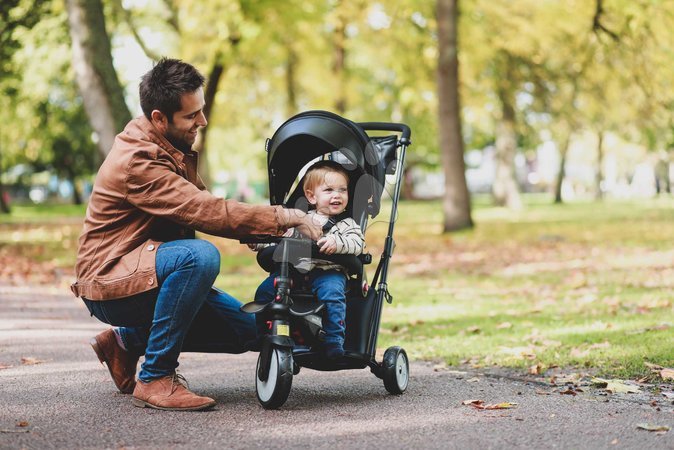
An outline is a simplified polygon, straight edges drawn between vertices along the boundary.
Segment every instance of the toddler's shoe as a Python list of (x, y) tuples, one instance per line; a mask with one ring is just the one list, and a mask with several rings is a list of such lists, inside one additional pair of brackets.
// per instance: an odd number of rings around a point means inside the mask
[(331, 343), (329, 344), (325, 344), (325, 354), (328, 359), (335, 359), (340, 357), (344, 355), (344, 350), (342, 345), (334, 343), (335, 344)]

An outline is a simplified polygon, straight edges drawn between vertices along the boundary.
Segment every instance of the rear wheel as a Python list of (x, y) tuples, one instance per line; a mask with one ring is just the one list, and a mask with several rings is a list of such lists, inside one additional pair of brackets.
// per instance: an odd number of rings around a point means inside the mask
[(389, 348), (385, 351), (382, 366), (382, 376), (386, 390), (392, 394), (398, 395), (403, 393), (407, 388), (409, 380), (409, 362), (405, 350), (400, 347), (395, 346)]
[(291, 349), (279, 349), (277, 348), (268, 353), (270, 358), (269, 365), (269, 371), (265, 381), (260, 380), (259, 370), (264, 352), (259, 354), (256, 370), (256, 391), (257, 397), (261, 405), (266, 409), (275, 409), (283, 405), (286, 401), (291, 390), (293, 374), (293, 363)]

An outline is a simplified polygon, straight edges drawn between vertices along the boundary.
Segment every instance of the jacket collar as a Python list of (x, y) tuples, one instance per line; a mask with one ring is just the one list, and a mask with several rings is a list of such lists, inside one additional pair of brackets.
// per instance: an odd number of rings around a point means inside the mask
[(173, 158), (182, 163), (186, 154), (192, 154), (197, 153), (192, 150), (185, 153), (175, 148), (156, 128), (143, 114), (134, 120), (133, 121), (148, 138), (153, 142), (169, 153)]

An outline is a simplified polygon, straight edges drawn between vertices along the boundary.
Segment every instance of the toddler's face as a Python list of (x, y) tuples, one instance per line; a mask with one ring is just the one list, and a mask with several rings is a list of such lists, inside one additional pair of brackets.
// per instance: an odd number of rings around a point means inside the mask
[(309, 202), (316, 207), (317, 212), (325, 215), (332, 216), (338, 215), (346, 209), (348, 202), (348, 181), (341, 173), (335, 172), (327, 172), (322, 183), (312, 189), (307, 189), (305, 194)]

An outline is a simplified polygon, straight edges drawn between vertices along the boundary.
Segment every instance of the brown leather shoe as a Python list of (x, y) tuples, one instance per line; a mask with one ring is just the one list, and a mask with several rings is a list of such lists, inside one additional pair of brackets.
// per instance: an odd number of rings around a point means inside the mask
[(95, 336), (90, 342), (101, 363), (105, 363), (117, 388), (124, 394), (131, 394), (134, 390), (136, 382), (135, 377), (139, 356), (135, 356), (118, 345), (113, 329), (109, 329)]
[(141, 407), (148, 407), (162, 410), (179, 411), (194, 411), (207, 409), (213, 407), (216, 403), (214, 399), (208, 397), (200, 396), (187, 389), (186, 382), (182, 376), (177, 374), (173, 374), (146, 383), (140, 380), (136, 384), (133, 394), (132, 402), (134, 406)]

